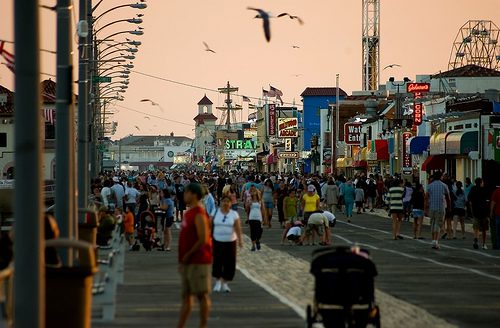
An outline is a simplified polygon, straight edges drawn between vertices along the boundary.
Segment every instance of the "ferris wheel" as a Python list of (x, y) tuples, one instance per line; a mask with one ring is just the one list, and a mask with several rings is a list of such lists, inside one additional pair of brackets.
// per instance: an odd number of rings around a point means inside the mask
[(449, 67), (450, 70), (472, 64), (492, 69), (500, 69), (500, 47), (499, 43), (500, 31), (498, 27), (491, 21), (487, 20), (468, 20), (460, 29), (455, 39), (450, 56)]

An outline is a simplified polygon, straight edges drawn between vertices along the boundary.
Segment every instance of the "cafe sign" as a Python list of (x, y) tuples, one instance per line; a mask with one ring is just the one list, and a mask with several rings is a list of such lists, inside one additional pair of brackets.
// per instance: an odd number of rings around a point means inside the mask
[(408, 83), (407, 86), (407, 92), (410, 93), (420, 93), (429, 92), (430, 90), (430, 83)]
[(278, 118), (278, 137), (281, 138), (298, 138), (298, 119), (296, 118)]

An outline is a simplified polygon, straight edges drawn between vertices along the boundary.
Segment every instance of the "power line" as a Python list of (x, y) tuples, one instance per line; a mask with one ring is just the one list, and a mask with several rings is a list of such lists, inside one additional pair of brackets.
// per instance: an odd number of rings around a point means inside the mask
[(155, 115), (130, 108), (122, 105), (116, 104), (113, 105), (116, 106), (117, 106), (126, 110), (127, 110), (145, 115), (162, 120), (170, 122), (184, 125), (193, 127), (193, 124), (189, 123), (182, 122), (174, 120), (169, 119)]
[[(142, 72), (141, 72), (134, 70), (129, 70), (133, 73), (134, 73), (151, 78), (159, 80), (166, 82), (183, 86), (202, 90), (212, 92), (219, 94), (221, 93), (219, 90), (211, 88), (201, 86), (189, 83), (177, 81), (170, 79)], [(260, 97), (254, 97), (245, 95), (235, 94), (233, 95), (242, 98), (244, 97), (256, 100), (262, 100), (262, 98)], [(302, 106), (293, 103), (283, 102), (283, 104), (291, 105), (296, 106)]]

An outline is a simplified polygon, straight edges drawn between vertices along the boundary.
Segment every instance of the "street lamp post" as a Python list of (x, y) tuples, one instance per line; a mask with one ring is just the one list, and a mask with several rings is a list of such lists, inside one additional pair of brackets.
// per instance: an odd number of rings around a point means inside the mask
[[(79, 31), (79, 55), (78, 100), (78, 150), (77, 173), (78, 178), (77, 182), (78, 190), (78, 208), (88, 208), (88, 195), (90, 194), (89, 185), (89, 145), (88, 122), (89, 118), (88, 105), (89, 99), (88, 95), (90, 90), (89, 79), (89, 66), (88, 62), (89, 50), (86, 45), (89, 44), (89, 35)], [(80, 23), (88, 26), (87, 17), (89, 9), (88, 2), (81, 0), (79, 6), (79, 15)], [(80, 222), (84, 222), (85, 214), (82, 213), (78, 219)]]

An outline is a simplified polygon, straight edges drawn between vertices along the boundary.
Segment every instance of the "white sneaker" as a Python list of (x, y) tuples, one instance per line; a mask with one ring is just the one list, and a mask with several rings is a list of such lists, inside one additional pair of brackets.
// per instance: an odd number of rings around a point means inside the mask
[(488, 248), (486, 244), (483, 244), (482, 248), (483, 250), (487, 250)]
[(227, 283), (223, 283), (222, 286), (222, 290), (224, 293), (228, 293), (232, 291), (231, 290), (228, 285)]
[(220, 281), (217, 281), (214, 286), (213, 288), (213, 292), (220, 292), (221, 290), (222, 285)]

